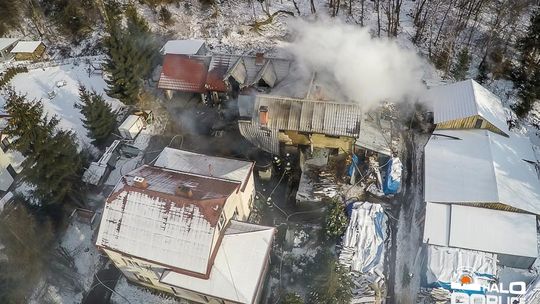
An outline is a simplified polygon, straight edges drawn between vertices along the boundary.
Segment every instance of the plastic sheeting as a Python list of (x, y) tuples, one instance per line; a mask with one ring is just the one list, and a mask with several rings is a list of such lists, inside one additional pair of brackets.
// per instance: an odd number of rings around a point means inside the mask
[(427, 247), (427, 272), (426, 274), (428, 287), (435, 288), (439, 287), (450, 290), (452, 283), (459, 282), (459, 276), (465, 272), (472, 273), (479, 284), (490, 282), (494, 280), (497, 274), (497, 254), (488, 253), (463, 249), (445, 247), (429, 245)]
[(401, 182), (402, 170), (402, 163), (398, 157), (395, 157), (390, 160), (390, 164), (387, 166), (385, 179), (383, 185), (383, 191), (385, 195), (393, 194), (397, 193), (400, 187)]
[(376, 269), (383, 271), (385, 248), (384, 243), (387, 238), (386, 226), (387, 218), (381, 205), (374, 204), (367, 202), (353, 202), (350, 211), (350, 221), (343, 240), (343, 249), (340, 255), (340, 262), (345, 265), (350, 265), (351, 270), (363, 273), (373, 272)]

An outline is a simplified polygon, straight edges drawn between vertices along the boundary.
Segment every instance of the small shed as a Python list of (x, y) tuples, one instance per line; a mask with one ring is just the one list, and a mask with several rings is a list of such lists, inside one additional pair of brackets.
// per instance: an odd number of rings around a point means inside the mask
[(164, 55), (168, 54), (187, 55), (204, 55), (206, 52), (206, 45), (204, 40), (192, 39), (194, 40), (173, 40), (167, 41), (160, 51)]
[(121, 136), (126, 139), (134, 139), (146, 125), (146, 123), (142, 116), (134, 115), (129, 115), (124, 121), (118, 128), (119, 131)]
[(3, 61), (11, 58), (12, 56), (10, 52), (18, 41), (18, 39), (14, 38), (0, 38), (0, 61)]
[(45, 44), (41, 41), (19, 41), (13, 49), (9, 52), (14, 55), (16, 60), (32, 60), (41, 59), (45, 52), (46, 48)]

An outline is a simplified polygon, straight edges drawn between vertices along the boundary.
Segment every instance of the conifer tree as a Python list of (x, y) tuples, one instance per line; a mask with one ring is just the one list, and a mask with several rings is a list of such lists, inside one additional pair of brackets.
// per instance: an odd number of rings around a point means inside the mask
[(470, 64), (470, 57), (469, 52), (467, 48), (463, 48), (459, 53), (458, 55), (458, 59), (452, 70), (452, 75), (454, 79), (459, 80), (464, 80), (467, 76)]
[(3, 132), (10, 136), (11, 142), (11, 148), (20, 152), (26, 156), (33, 154), (38, 153), (52, 136), (59, 121), (54, 116), (51, 120), (46, 118), (43, 111), (43, 104), (39, 101), (27, 101), (26, 96), (17, 94), (16, 91), (8, 90), (6, 102), (3, 109), (11, 116)]
[(76, 108), (80, 109), (80, 112), (84, 115), (83, 124), (88, 131), (88, 134), (95, 144), (102, 145), (114, 130), (116, 126), (116, 116), (111, 107), (100, 94), (97, 94), (95, 90), (89, 91), (83, 86), (81, 85), (79, 89), (80, 102), (74, 105)]
[(520, 104), (516, 105), (514, 109), (518, 115), (522, 117), (527, 115), (535, 103), (540, 97), (540, 12), (539, 8), (531, 18), (531, 23), (528, 28), (526, 35), (518, 41), (518, 47), (521, 56), (520, 60), (520, 64), (517, 70), (514, 81), (517, 87), (522, 100)]
[(36, 186), (34, 194), (43, 204), (63, 204), (68, 198), (75, 203), (81, 201), (76, 199), (79, 192), (80, 178), (82, 167), (81, 157), (76, 143), (74, 134), (70, 131), (57, 130), (58, 121), (56, 117), (49, 118), (44, 115), (43, 106), (40, 101), (27, 101), (25, 95), (19, 95), (12, 90), (8, 93), (5, 110), (10, 116), (4, 132), (13, 140), (11, 148), (19, 151), (26, 157), (22, 164), (21, 178)]
[(107, 94), (112, 97), (116, 98), (127, 104), (136, 104), (140, 98), (143, 84), (143, 79), (148, 76), (156, 57), (157, 51), (153, 37), (146, 22), (137, 13), (134, 7), (130, 5), (126, 10), (127, 27), (123, 28), (118, 20), (109, 17), (108, 34), (103, 40), (107, 55), (108, 55), (104, 67), (109, 76), (106, 81), (108, 85)]
[(35, 217), (30, 214), (25, 206), (16, 200), (14, 204), (7, 206), (0, 214), (0, 242), (3, 246), (0, 249), (0, 284), (0, 302), (8, 304), (14, 303), (26, 303), (28, 296), (33, 290), (45, 271), (49, 262), (49, 252), (52, 248), (53, 232), (52, 225), (48, 222), (38, 222)]

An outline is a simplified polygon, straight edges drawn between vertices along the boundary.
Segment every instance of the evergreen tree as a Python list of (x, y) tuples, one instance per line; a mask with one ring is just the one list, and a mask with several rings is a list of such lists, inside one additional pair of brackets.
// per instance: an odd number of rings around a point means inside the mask
[(284, 304), (303, 304), (304, 302), (300, 296), (295, 293), (287, 293), (281, 303)]
[(80, 175), (82, 168), (82, 163), (74, 135), (71, 131), (57, 130), (58, 121), (56, 117), (49, 119), (43, 114), (43, 106), (40, 101), (27, 101), (25, 95), (19, 95), (11, 90), (8, 94), (4, 110), (11, 116), (4, 131), (13, 141), (12, 148), (22, 153), (25, 157), (22, 166), (21, 178), (36, 186), (34, 194), (44, 204), (62, 204), (68, 197), (73, 203), (78, 203), (77, 193), (79, 193)]
[(467, 76), (470, 64), (470, 57), (469, 52), (467, 48), (463, 48), (459, 53), (458, 55), (458, 59), (452, 70), (452, 75), (455, 80), (464, 80)]
[(478, 73), (475, 79), (478, 83), (483, 84), (488, 80), (488, 68), (489, 70), (488, 64), (486, 58), (484, 58), (480, 63), (478, 67)]
[(156, 58), (157, 50), (153, 37), (146, 22), (137, 13), (134, 7), (130, 5), (126, 10), (127, 27), (123, 28), (118, 21), (110, 18), (108, 26), (108, 35), (104, 39), (104, 45), (108, 56), (104, 66), (109, 77), (106, 81), (108, 85), (107, 94), (112, 97), (116, 98), (127, 104), (135, 104), (139, 101), (143, 83), (143, 79), (149, 75)]
[(114, 130), (116, 126), (116, 116), (111, 107), (104, 99), (101, 95), (96, 93), (95, 90), (89, 92), (82, 84), (79, 89), (80, 102), (74, 105), (76, 108), (80, 109), (80, 112), (84, 115), (83, 124), (89, 132), (88, 134), (95, 144), (102, 145)]
[(49, 120), (45, 117), (43, 110), (43, 104), (39, 101), (27, 101), (26, 96), (17, 94), (16, 92), (10, 89), (7, 94), (7, 99), (3, 109), (11, 116), (3, 132), (10, 136), (12, 148), (20, 152), (25, 156), (38, 153), (52, 136), (59, 121), (54, 117)]
[(16, 201), (16, 203), (6, 207), (0, 215), (0, 244), (4, 245), (0, 247), (0, 302), (8, 304), (15, 303), (26, 303), (28, 295), (32, 292), (44, 273), (49, 262), (49, 253), (52, 247), (53, 231), (51, 224), (48, 222), (41, 223), (36, 220), (20, 202)]
[(527, 115), (537, 100), (540, 99), (540, 14), (540, 10), (539, 8), (531, 18), (531, 23), (528, 28), (526, 35), (519, 40), (518, 44), (518, 48), (520, 52), (520, 64), (515, 74), (514, 81), (517, 87), (522, 100), (520, 104), (516, 105), (514, 109), (518, 115), (522, 117)]
[(338, 264), (336, 258), (330, 253), (326, 253), (322, 255), (323, 271), (316, 276), (313, 281), (314, 285), (310, 286), (310, 303), (329, 304), (346, 304), (350, 303), (352, 296), (352, 290), (353, 284), (349, 273), (345, 268)]
[(80, 197), (81, 184), (80, 179), (82, 171), (82, 159), (76, 143), (76, 137), (72, 131), (59, 130), (55, 135), (50, 138), (47, 144), (42, 147), (41, 151), (26, 158), (24, 162), (29, 162), (23, 165), (23, 170), (21, 173), (24, 179), (37, 186), (33, 193), (43, 204), (56, 205), (62, 204), (68, 200), (72, 203), (78, 205), (82, 205)]
[(328, 239), (335, 239), (342, 235), (347, 227), (348, 223), (347, 218), (345, 214), (345, 209), (343, 203), (336, 197), (331, 199), (329, 203), (328, 209), (325, 220), (323, 229), (325, 234)]

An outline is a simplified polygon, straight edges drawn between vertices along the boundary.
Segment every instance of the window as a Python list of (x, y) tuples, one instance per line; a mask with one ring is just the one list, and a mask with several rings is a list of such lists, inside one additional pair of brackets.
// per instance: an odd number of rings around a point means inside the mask
[(479, 119), (476, 120), (474, 128), (479, 129), (481, 128), (483, 121), (483, 120), (479, 118)]
[(7, 137), (5, 137), (1, 140), (0, 145), (0, 147), (4, 153), (5, 152), (7, 151), (10, 144), (10, 143)]
[(254, 198), (253, 196), (255, 195), (250, 196), (250, 198), (248, 204), (249, 208), (252, 209), (253, 207), (253, 202)]
[(238, 207), (237, 209), (236, 207), (233, 215), (233, 219), (237, 220), (239, 217)]
[(11, 164), (9, 164), (6, 169), (7, 169), (8, 173), (10, 174), (12, 178), (15, 178), (17, 174), (17, 173), (14, 169)]
[(218, 230), (224, 229), (223, 228), (225, 224), (225, 218), (223, 214), (223, 212), (220, 216), (218, 223)]

